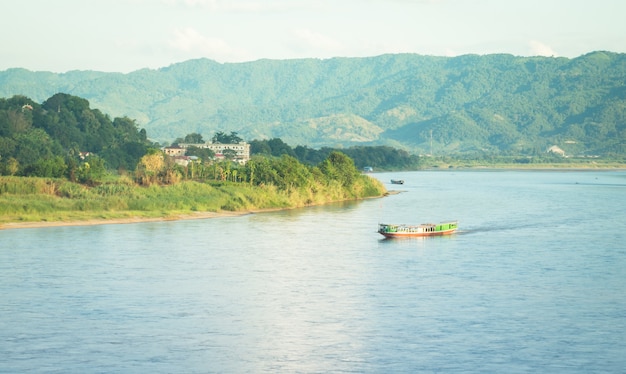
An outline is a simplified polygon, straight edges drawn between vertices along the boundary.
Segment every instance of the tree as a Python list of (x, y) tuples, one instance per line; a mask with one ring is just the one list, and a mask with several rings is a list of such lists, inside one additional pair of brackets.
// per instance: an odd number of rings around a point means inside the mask
[(294, 149), (294, 153), (300, 162), (305, 163), (311, 165), (316, 165), (323, 161), (328, 154), (330, 153), (331, 149), (327, 148), (323, 148), (319, 150), (312, 149), (307, 146), (298, 145)]
[(215, 151), (214, 153), (211, 149), (205, 148), (201, 148), (194, 146), (188, 146), (185, 151), (185, 155), (190, 156), (194, 156), (199, 158), (204, 161), (208, 161), (213, 159), (215, 155)]
[(63, 155), (64, 153), (60, 145), (43, 130), (41, 129), (33, 129), (25, 133), (19, 134), (16, 138), (15, 150), (13, 155), (19, 162), (25, 168), (35, 163), (40, 159), (53, 157), (56, 155)]
[(268, 141), (268, 144), (271, 150), (271, 154), (274, 156), (279, 157), (284, 154), (295, 157), (295, 154), (293, 150), (289, 145), (284, 142), (279, 138), (273, 138)]
[(225, 159), (230, 160), (234, 160), (237, 154), (237, 153), (235, 150), (231, 149), (224, 149), (222, 152), (223, 155)]
[(145, 185), (149, 185), (157, 182), (159, 174), (163, 169), (165, 164), (164, 154), (158, 150), (152, 149), (145, 155), (141, 158), (136, 170), (136, 176), (140, 184)]
[(118, 117), (113, 120), (112, 124), (117, 133), (117, 137), (123, 142), (142, 142), (146, 140), (145, 133), (145, 129), (143, 129), (138, 134), (137, 129), (138, 127), (135, 120), (131, 119), (127, 117)]
[(10, 175), (12, 176), (18, 173), (19, 169), (19, 163), (15, 158), (11, 157), (9, 159), (2, 163), (0, 163), (0, 167), (3, 167), (0, 171), (3, 175)]
[(283, 188), (296, 187), (304, 187), (310, 184), (311, 173), (308, 167), (302, 164), (294, 157), (287, 155), (283, 155), (275, 161), (274, 166), (279, 177), (279, 187)]
[(215, 133), (215, 134), (212, 138), (212, 143), (231, 144), (237, 144), (243, 141), (243, 139), (238, 136), (237, 132), (233, 132), (229, 135), (221, 131), (219, 131)]
[(82, 98), (64, 93), (57, 93), (44, 102), (42, 105), (45, 110), (52, 111), (61, 112), (62, 108), (68, 111), (77, 113), (89, 108), (89, 101), (83, 98)]
[(267, 141), (268, 140), (254, 140), (250, 141), (250, 152), (252, 155), (257, 154), (271, 155), (272, 150), (271, 149)]
[(59, 178), (64, 177), (67, 169), (64, 159), (60, 156), (56, 156), (51, 158), (43, 158), (39, 159), (26, 170), (25, 171), (26, 176), (32, 176), (54, 178)]
[(186, 135), (182, 143), (193, 144), (201, 144), (205, 143), (201, 134), (197, 133), (191, 133), (187, 135)]
[(170, 157), (163, 157), (164, 164), (158, 176), (160, 182), (166, 184), (175, 184), (179, 182), (182, 178), (183, 173), (182, 169), (179, 165), (175, 163), (174, 159)]
[(340, 182), (342, 186), (347, 187), (351, 186), (355, 180), (360, 174), (356, 168), (353, 160), (343, 153), (334, 150), (318, 167), (328, 180), (336, 180)]
[(254, 185), (278, 185), (279, 178), (276, 170), (270, 162), (269, 158), (262, 156), (253, 156), (246, 165), (247, 179)]
[(93, 185), (102, 180), (102, 179), (106, 174), (107, 172), (104, 159), (97, 156), (88, 156), (79, 166), (76, 172), (77, 180), (81, 183), (89, 184)]
[(21, 110), (14, 109), (10, 110), (7, 110), (0, 112), (0, 136), (13, 135), (11, 134), (23, 133), (29, 130), (32, 125), (32, 120), (28, 119)]

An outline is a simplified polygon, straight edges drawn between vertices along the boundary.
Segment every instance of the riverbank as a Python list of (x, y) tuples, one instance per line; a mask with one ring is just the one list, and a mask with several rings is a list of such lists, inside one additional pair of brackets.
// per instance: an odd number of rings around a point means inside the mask
[[(218, 218), (234, 217), (243, 216), (251, 214), (265, 213), (283, 210), (302, 208), (303, 207), (287, 207), (283, 208), (272, 208), (237, 211), (199, 212), (162, 216), (163, 217), (142, 217), (136, 216), (132, 217), (114, 218), (87, 219), (81, 220), (59, 221), (35, 221), (13, 222), (0, 223), (0, 230), (55, 227), (74, 226), (87, 226), (117, 224), (127, 224), (153, 222), (160, 222), (186, 220), (192, 220)], [(380, 196), (367, 198), (378, 198), (399, 193), (404, 191), (391, 190)], [(324, 204), (314, 204), (318, 206)]]
[(256, 212), (295, 208), (383, 195), (387, 191), (378, 180), (362, 175), (355, 170), (353, 179), (345, 185), (335, 180), (324, 181), (304, 180), (309, 184), (300, 186), (293, 184), (283, 189), (271, 184), (257, 185), (224, 181), (218, 182), (208, 182), (185, 181), (169, 185), (138, 186), (127, 178), (118, 178), (93, 186), (80, 185), (63, 179), (45, 178), (0, 176), (0, 229), (129, 223), (211, 218), (247, 214)]
[(348, 186), (335, 181), (324, 181), (310, 180), (309, 186), (282, 188), (271, 185), (254, 186), (249, 184), (229, 182), (216, 182), (210, 183), (185, 181), (170, 185), (139, 186), (121, 178), (94, 186), (86, 186), (60, 179), (0, 176), (0, 229), (128, 223), (190, 219), (200, 219), (248, 214), (256, 212), (295, 208), (383, 195), (387, 191), (379, 181), (356, 172), (355, 177)]
[[(136, 216), (132, 217), (112, 218), (86, 219), (80, 220), (40, 221), (34, 221), (12, 222), (0, 223), (0, 231), (12, 229), (26, 229), (54, 227), (77, 226), (87, 226), (117, 224), (127, 224), (153, 222), (206, 219), (244, 216), (249, 214), (266, 213), (275, 211), (300, 208), (298, 207), (286, 207), (284, 208), (271, 208), (247, 210), (239, 211), (199, 212), (171, 215), (159, 217), (142, 217)], [(391, 190), (385, 192), (382, 196), (368, 197), (366, 198), (378, 198), (403, 192), (398, 190)]]
[[(184, 220), (204, 219), (217, 218), (240, 216), (261, 212), (261, 210), (257, 211), (249, 211), (233, 212), (229, 211), (213, 212), (199, 212), (191, 214), (186, 214), (157, 217), (137, 217), (115, 218), (89, 219), (83, 220), (61, 221), (40, 221), (18, 222), (10, 222), (0, 224), (0, 230), (15, 229), (42, 228), (51, 227), (74, 226), (87, 226), (113, 224), (126, 224), (150, 222), (158, 222)], [(268, 209), (267, 211), (271, 211), (276, 209)]]

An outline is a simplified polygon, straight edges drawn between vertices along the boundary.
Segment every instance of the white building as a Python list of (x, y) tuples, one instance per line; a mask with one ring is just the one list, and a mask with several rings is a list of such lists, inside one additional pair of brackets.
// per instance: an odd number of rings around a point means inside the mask
[(231, 150), (235, 152), (234, 160), (244, 165), (250, 158), (250, 144), (243, 142), (235, 144), (207, 143), (197, 144), (179, 144), (178, 147), (185, 149), (193, 146), (199, 148), (212, 150), (215, 154), (217, 158), (223, 158), (224, 150)]

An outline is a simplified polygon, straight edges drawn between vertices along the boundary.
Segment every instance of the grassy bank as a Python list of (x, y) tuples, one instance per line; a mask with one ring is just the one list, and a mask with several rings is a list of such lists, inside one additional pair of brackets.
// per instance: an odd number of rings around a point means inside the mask
[(258, 210), (291, 208), (322, 204), (337, 201), (357, 199), (384, 195), (385, 187), (378, 181), (365, 175), (359, 178), (348, 188), (337, 183), (317, 184), (308, 188), (279, 189), (272, 185), (258, 186), (251, 186), (247, 184), (225, 182), (203, 183), (188, 181), (166, 186), (156, 185), (142, 187), (125, 178), (118, 178), (94, 187), (89, 187), (61, 179), (1, 176), (0, 181), (0, 224), (16, 222), (60, 222), (133, 218), (172, 218), (202, 212), (242, 212)]

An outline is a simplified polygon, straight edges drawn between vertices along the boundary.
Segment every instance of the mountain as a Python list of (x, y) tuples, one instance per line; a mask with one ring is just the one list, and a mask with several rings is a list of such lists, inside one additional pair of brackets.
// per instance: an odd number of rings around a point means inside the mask
[(362, 58), (264, 60), (242, 63), (219, 63), (206, 59), (191, 60), (155, 70), (145, 69), (125, 74), (88, 71), (71, 71), (66, 73), (34, 72), (22, 69), (0, 71), (0, 97), (23, 95), (40, 102), (60, 91), (87, 99), (92, 107), (115, 117), (134, 118), (153, 140), (165, 143), (194, 132), (209, 138), (217, 131), (236, 132), (246, 140), (279, 138), (291, 145), (346, 147), (354, 145), (387, 145), (417, 153), (454, 154), (478, 153), (511, 154), (539, 154), (556, 144), (568, 154), (589, 155), (626, 155), (626, 54), (597, 51), (573, 59), (558, 57), (521, 57), (504, 54), (443, 57), (408, 54), (393, 54)]

